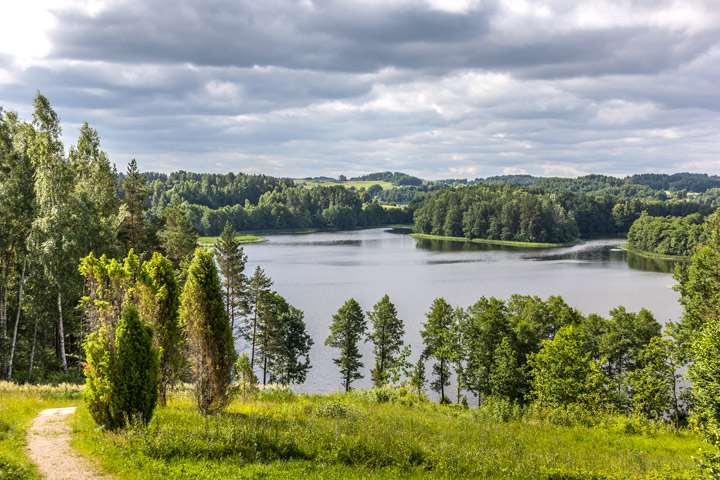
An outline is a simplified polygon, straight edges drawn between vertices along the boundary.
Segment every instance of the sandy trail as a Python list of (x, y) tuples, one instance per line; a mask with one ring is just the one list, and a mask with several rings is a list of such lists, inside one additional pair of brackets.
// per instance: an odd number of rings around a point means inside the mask
[(37, 466), (38, 470), (44, 478), (51, 480), (57, 480), (112, 479), (107, 475), (103, 474), (101, 470), (74, 452), (70, 445), (70, 427), (67, 421), (67, 417), (75, 412), (76, 406), (66, 408), (55, 408), (42, 411), (35, 419), (27, 435), (29, 457)]

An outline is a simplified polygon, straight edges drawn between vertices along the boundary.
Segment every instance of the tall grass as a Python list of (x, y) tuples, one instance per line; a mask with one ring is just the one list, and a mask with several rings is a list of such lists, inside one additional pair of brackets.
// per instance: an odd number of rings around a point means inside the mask
[(598, 479), (602, 478), (671, 479), (692, 478), (694, 467), (691, 457), (702, 442), (696, 435), (659, 426), (643, 429), (629, 428), (609, 416), (589, 426), (581, 422), (565, 421), (564, 425), (550, 422), (539, 415), (503, 411), (502, 405), (486, 409), (438, 406), (408, 393), (371, 390), (354, 393), (307, 396), (266, 390), (247, 402), (236, 401), (224, 414), (204, 417), (196, 412), (188, 398), (176, 395), (167, 408), (159, 408), (149, 426), (131, 425), (124, 432), (108, 433), (96, 430), (86, 411), (81, 410), (76, 422), (77, 446), (101, 458), (106, 468), (124, 478), (382, 478), (445, 478)]
[(33, 419), (42, 409), (77, 405), (81, 396), (83, 387), (71, 384), (61, 384), (56, 386), (44, 385), (18, 385), (10, 382), (0, 381), (0, 480), (39, 478), (35, 468), (27, 458), (24, 451), (26, 445), (25, 436), (26, 431), (30, 426)]

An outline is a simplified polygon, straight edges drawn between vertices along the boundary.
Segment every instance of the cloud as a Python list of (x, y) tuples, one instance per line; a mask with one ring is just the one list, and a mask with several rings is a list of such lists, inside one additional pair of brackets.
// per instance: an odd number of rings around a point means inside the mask
[[(66, 144), (72, 143), (81, 122), (87, 121), (99, 131), (105, 150), (121, 165), (135, 156), (143, 169), (230, 170), (296, 176), (400, 170), (430, 178), (494, 175), (509, 172), (555, 175), (649, 171), (700, 170), (720, 174), (717, 158), (720, 100), (716, 85), (720, 70), (720, 22), (717, 4), (711, 1), (599, 0), (595, 2), (506, 0), (413, 1), (409, 0), (196, 1), (179, 0), (169, 9), (166, 1), (62, 1), (39, 11), (39, 22), (28, 29), (47, 44), (42, 48), (0, 50), (0, 95), (6, 108), (14, 108), (29, 119), (33, 95), (39, 88), (50, 100), (63, 120)], [(19, 32), (32, 16), (9, 12)]]

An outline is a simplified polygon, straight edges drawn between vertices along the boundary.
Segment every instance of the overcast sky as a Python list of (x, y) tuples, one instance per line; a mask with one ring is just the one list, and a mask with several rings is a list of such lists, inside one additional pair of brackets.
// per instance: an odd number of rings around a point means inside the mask
[(237, 171), (294, 177), (352, 175), (384, 170), (402, 171), (426, 178), (484, 177), (506, 173), (571, 176), (593, 173), (620, 175), (645, 172), (701, 172), (720, 174), (720, 1), (605, 0), (356, 0), (147, 0), (131, 1), (19, 0), (0, 2), (0, 105), (30, 119), (35, 91), (45, 94), (62, 119), (65, 148), (75, 142), (83, 120), (99, 131), (103, 148), (121, 171), (135, 157), (141, 170)]

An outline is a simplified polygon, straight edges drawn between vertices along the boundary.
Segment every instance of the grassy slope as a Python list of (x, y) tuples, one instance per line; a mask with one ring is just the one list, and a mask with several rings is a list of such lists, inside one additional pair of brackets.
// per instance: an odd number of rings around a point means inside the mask
[(34, 417), (43, 409), (79, 405), (80, 391), (79, 387), (67, 385), (57, 387), (39, 386), (19, 386), (6, 382), (0, 382), (0, 479), (6, 480), (13, 479), (29, 479), (40, 478), (35, 468), (27, 458), (24, 450), (26, 445), (25, 432), (30, 426)]
[(658, 429), (648, 434), (626, 433), (627, 426), (569, 427), (533, 421), (501, 422), (480, 414), (474, 409), (451, 408), (419, 402), (416, 397), (395, 397), (402, 402), (380, 402), (375, 392), (360, 392), (353, 395), (296, 396), (279, 393), (265, 394), (248, 402), (235, 401), (224, 414), (202, 418), (187, 398), (175, 397), (168, 408), (158, 408), (150, 426), (115, 434), (97, 430), (85, 409), (80, 409), (76, 421), (76, 446), (100, 459), (104, 467), (122, 479), (161, 478), (183, 479), (200, 478), (453, 478), (586, 479), (619, 478), (671, 479), (689, 478), (694, 465), (691, 457), (700, 445), (700, 439), (695, 435)]
[(464, 237), (457, 237), (433, 235), (418, 233), (414, 233), (410, 235), (415, 238), (422, 239), (438, 240), (460, 242), (468, 242), (484, 244), (530, 248), (550, 248), (568, 246), (573, 244), (543, 243), (520, 242), (514, 241), (491, 240), (485, 239), (468, 239)]
[[(252, 235), (244, 235), (242, 236), (236, 236), (236, 240), (238, 240), (240, 244), (245, 244), (263, 242), (267, 240), (264, 238)], [(211, 237), (199, 237), (197, 242), (201, 245), (214, 245), (218, 240), (220, 236), (213, 236)]]

